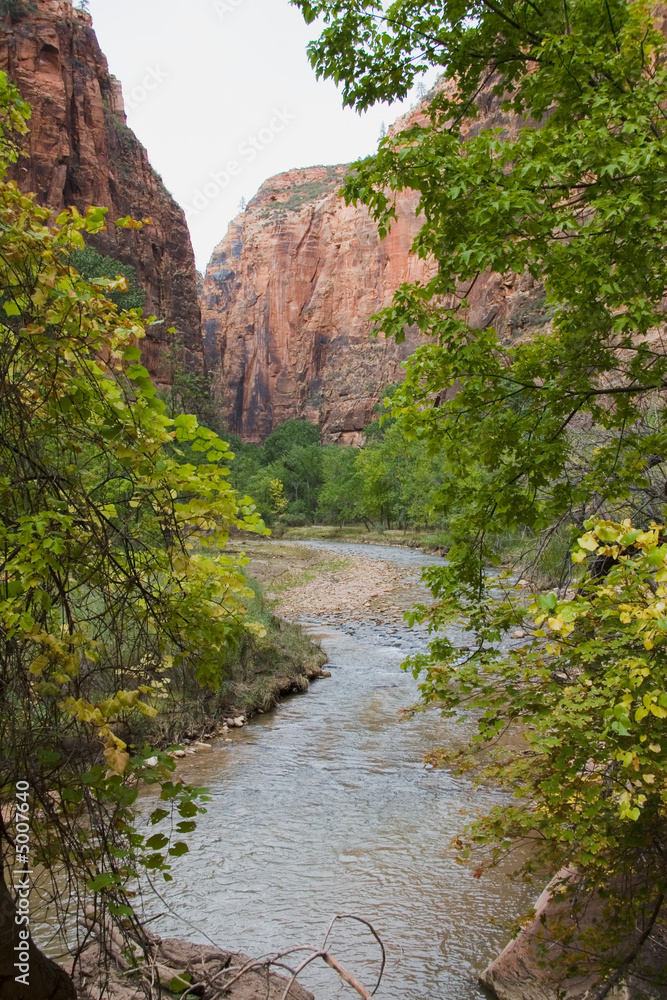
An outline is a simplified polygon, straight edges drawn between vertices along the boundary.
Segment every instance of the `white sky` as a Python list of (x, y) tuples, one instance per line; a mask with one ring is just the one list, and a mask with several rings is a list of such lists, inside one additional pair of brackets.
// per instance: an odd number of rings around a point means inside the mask
[(318, 34), (315, 26), (306, 26), (299, 11), (286, 0), (89, 0), (95, 29), (112, 71), (123, 82), (128, 122), (148, 151), (152, 163), (187, 214), (199, 269), (204, 270), (214, 247), (225, 235), (229, 222), (238, 214), (240, 198), (250, 199), (266, 178), (294, 167), (348, 162), (374, 151), (383, 121), (388, 125), (415, 100), (402, 105), (378, 106), (362, 116), (342, 107), (340, 94), (332, 83), (317, 81), (305, 53), (307, 41)]

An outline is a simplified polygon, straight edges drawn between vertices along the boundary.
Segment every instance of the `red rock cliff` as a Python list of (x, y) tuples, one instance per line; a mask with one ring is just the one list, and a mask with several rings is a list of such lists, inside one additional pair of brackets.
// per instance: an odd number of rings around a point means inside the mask
[[(164, 352), (172, 337), (166, 332), (173, 326), (183, 343), (186, 365), (198, 371), (202, 368), (201, 324), (194, 257), (184, 214), (149, 163), (146, 152), (126, 123), (120, 83), (111, 75), (93, 29), (90, 15), (72, 7), (71, 0), (38, 0), (27, 6), (24, 17), (0, 20), (0, 68), (8, 73), (32, 108), (26, 159), (21, 159), (11, 172), (22, 190), (34, 192), (42, 204), (56, 210), (73, 205), (84, 211), (90, 204), (109, 207), (108, 230), (90, 240), (97, 250), (134, 266), (139, 284), (146, 290), (145, 314), (154, 314), (165, 322), (151, 329), (142, 347), (145, 363), (158, 383), (168, 383), (172, 374)], [(129, 214), (135, 218), (150, 217), (153, 224), (140, 231), (119, 230), (112, 223)]]
[(401, 363), (417, 345), (413, 334), (400, 346), (383, 338), (370, 339), (371, 315), (389, 303), (399, 282), (427, 277), (431, 269), (408, 252), (418, 228), (415, 216), (416, 196), (401, 200), (398, 221), (385, 241), (380, 240), (374, 223), (365, 211), (346, 206), (337, 195), (346, 167), (315, 167), (285, 173), (267, 181), (215, 250), (207, 271), (202, 298), (205, 352), (213, 376), (216, 395), (229, 428), (247, 440), (261, 440), (288, 418), (303, 417), (323, 425), (325, 439), (356, 443), (386, 385), (401, 378)]
[[(323, 426), (324, 440), (356, 444), (386, 386), (403, 378), (402, 363), (421, 341), (418, 332), (408, 332), (404, 345), (371, 337), (373, 314), (390, 303), (399, 284), (430, 278), (435, 264), (421, 261), (409, 251), (421, 224), (416, 214), (418, 196), (408, 190), (397, 195), (397, 221), (384, 241), (364, 208), (347, 207), (338, 194), (346, 166), (297, 169), (267, 180), (215, 250), (207, 270), (202, 297), (205, 352), (220, 409), (231, 430), (247, 441), (261, 441), (288, 418), (306, 418)], [(541, 292), (529, 277), (488, 275), (477, 282), (470, 296), (470, 322), (477, 327), (495, 325), (502, 334), (513, 335), (542, 322)], [(490, 99), (476, 122), (498, 119), (498, 109)], [(404, 128), (421, 116), (421, 106), (396, 123), (395, 129)]]

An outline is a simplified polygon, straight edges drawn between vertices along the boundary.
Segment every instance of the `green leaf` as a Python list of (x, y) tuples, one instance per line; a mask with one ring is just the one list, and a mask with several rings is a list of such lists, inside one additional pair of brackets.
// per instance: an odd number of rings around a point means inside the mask
[(176, 857), (179, 857), (189, 852), (189, 846), (184, 842), (177, 842), (174, 846), (169, 849), (169, 854)]

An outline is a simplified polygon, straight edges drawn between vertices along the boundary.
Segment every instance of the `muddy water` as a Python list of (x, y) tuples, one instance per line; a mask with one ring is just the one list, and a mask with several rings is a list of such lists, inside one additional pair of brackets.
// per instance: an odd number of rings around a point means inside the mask
[[(386, 1000), (472, 1000), (483, 996), (475, 976), (508, 940), (502, 924), (526, 909), (531, 897), (499, 872), (475, 879), (472, 872), (456, 864), (445, 848), (470, 812), (501, 800), (495, 793), (476, 791), (464, 780), (423, 767), (422, 757), (430, 748), (461, 742), (465, 728), (430, 711), (400, 723), (397, 713), (416, 699), (415, 680), (399, 668), (405, 654), (425, 648), (425, 635), (391, 623), (334, 621), (330, 619), (303, 621), (329, 654), (332, 677), (313, 684), (307, 693), (288, 699), (275, 711), (234, 732), (234, 740), (189, 760), (180, 771), (184, 779), (208, 786), (213, 800), (190, 840), (191, 853), (177, 862), (166, 896), (175, 909), (223, 947), (239, 949), (255, 956), (297, 944), (318, 944), (333, 914), (354, 913), (372, 922), (386, 945), (389, 962), (377, 997)], [(351, 925), (334, 934), (333, 953), (369, 985), (378, 968), (377, 947), (366, 933)], [(434, 560), (409, 550), (318, 543), (318, 547), (388, 559), (409, 569)], [(321, 1000), (353, 995), (327, 967), (311, 968), (301, 981)], [(197, 936), (174, 917), (164, 916), (154, 924), (162, 935)]]

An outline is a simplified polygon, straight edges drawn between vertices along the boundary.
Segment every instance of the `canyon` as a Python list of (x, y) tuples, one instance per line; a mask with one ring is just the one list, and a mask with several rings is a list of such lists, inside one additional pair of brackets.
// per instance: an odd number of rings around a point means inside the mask
[[(384, 240), (364, 207), (345, 204), (339, 193), (348, 165), (314, 166), (291, 170), (267, 180), (215, 249), (200, 289), (186, 217), (148, 161), (148, 154), (126, 123), (121, 83), (110, 73), (87, 12), (73, 7), (71, 0), (38, 0), (0, 21), (0, 65), (33, 108), (25, 154), (11, 169), (10, 177), (55, 212), (73, 205), (83, 212), (91, 204), (109, 208), (107, 229), (88, 240), (94, 249), (135, 268), (137, 281), (146, 293), (145, 314), (158, 317), (142, 345), (142, 359), (157, 386), (169, 386), (177, 366), (209, 378), (217, 414), (228, 429), (246, 441), (261, 441), (287, 419), (302, 418), (320, 424), (324, 441), (358, 445), (387, 386), (402, 380), (404, 363), (421, 341), (417, 330), (407, 330), (403, 345), (373, 334), (375, 313), (389, 305), (401, 282), (428, 281), (437, 265), (410, 252), (421, 224), (416, 193), (404, 190), (396, 195), (397, 220)], [(528, 277), (489, 275), (478, 281), (469, 299), (472, 326), (494, 325), (502, 335), (513, 336), (544, 323), (543, 294)], [(394, 132), (424, 119), (428, 101), (423, 100), (392, 127)], [(152, 220), (140, 230), (120, 230), (113, 221), (128, 215)], [(498, 108), (488, 100), (479, 120), (498, 119)]]
[[(107, 229), (88, 241), (95, 250), (136, 268), (137, 282), (146, 292), (145, 315), (155, 315), (160, 324), (150, 326), (142, 348), (142, 359), (156, 383), (162, 386), (171, 382), (174, 353), (189, 371), (203, 372), (200, 311), (194, 255), (184, 214), (149, 163), (147, 152), (127, 125), (121, 84), (111, 73), (92, 26), (91, 14), (73, 7), (71, 0), (37, 0), (0, 19), (0, 69), (6, 72), (33, 110), (23, 155), (9, 172), (22, 191), (35, 193), (40, 203), (56, 212), (73, 205), (83, 213), (89, 205), (108, 207)], [(152, 220), (140, 230), (118, 229), (114, 220), (127, 216)]]
[[(358, 445), (387, 386), (403, 379), (403, 364), (423, 340), (416, 329), (407, 329), (404, 343), (373, 336), (374, 314), (390, 304), (397, 288), (404, 282), (427, 282), (435, 272), (435, 261), (421, 259), (410, 250), (421, 225), (416, 192), (406, 190), (395, 193), (396, 220), (385, 240), (380, 238), (375, 224), (363, 206), (347, 205), (339, 193), (348, 165), (293, 169), (266, 181), (214, 251), (206, 273), (202, 295), (202, 314), (206, 363), (211, 372), (216, 403), (229, 429), (246, 441), (261, 441), (286, 420), (300, 417), (321, 425), (324, 442)], [(468, 320), (477, 329), (494, 325), (501, 336), (513, 338), (545, 324), (544, 291), (528, 276), (484, 274), (469, 296)], [(480, 97), (480, 115), (470, 129), (504, 120), (490, 91)], [(395, 123), (389, 134), (425, 120), (428, 97)]]

